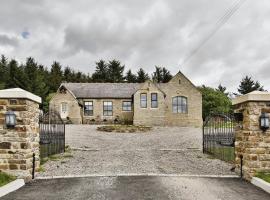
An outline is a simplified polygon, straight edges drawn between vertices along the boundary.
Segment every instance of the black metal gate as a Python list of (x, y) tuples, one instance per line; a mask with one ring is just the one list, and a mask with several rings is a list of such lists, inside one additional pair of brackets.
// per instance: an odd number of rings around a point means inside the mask
[(234, 116), (229, 114), (212, 114), (206, 118), (203, 127), (203, 152), (211, 155), (219, 159), (226, 161), (231, 161), (233, 162), (235, 158), (234, 148), (235, 136), (235, 126), (236, 124)]
[(49, 156), (54, 154), (63, 153), (65, 150), (65, 125), (61, 118), (59, 114), (55, 111), (50, 110), (49, 112), (45, 114), (40, 116), (40, 125), (39, 123), (40, 131), (40, 156), (41, 158), (45, 158)]

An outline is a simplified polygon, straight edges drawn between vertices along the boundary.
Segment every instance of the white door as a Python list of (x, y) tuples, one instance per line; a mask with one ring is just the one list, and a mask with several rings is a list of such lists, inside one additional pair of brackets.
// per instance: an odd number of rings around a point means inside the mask
[(62, 102), (61, 105), (61, 112), (60, 110), (61, 117), (62, 119), (66, 119), (68, 116), (68, 103), (66, 102)]

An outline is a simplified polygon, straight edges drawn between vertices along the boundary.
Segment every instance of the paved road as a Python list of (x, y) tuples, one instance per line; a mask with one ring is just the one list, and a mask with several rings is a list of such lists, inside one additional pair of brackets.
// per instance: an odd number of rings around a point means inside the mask
[(112, 174), (116, 175), (123, 174), (212, 174), (217, 175), (226, 174), (234, 174), (229, 170), (233, 167), (229, 164), (216, 159), (210, 159), (208, 155), (202, 154), (201, 148), (202, 146), (202, 134), (201, 129), (197, 128), (165, 127), (155, 127), (150, 132), (142, 133), (112, 133), (100, 132), (96, 130), (97, 126), (90, 125), (68, 125), (66, 128), (66, 143), (74, 148), (82, 148), (88, 151), (82, 151), (74, 150), (71, 157), (65, 158), (58, 161), (49, 161), (44, 166), (45, 172), (38, 174), (38, 176), (49, 176), (91, 174), (98, 174), (107, 175)]
[(12, 193), (0, 199), (3, 200), (59, 200), (65, 199), (70, 200), (74, 199), (83, 200), (89, 199), (100, 200), (110, 200), (114, 199), (119, 200), (140, 200), (144, 199), (165, 200), (167, 199), (174, 200), (178, 199), (183, 200), (266, 200), (270, 199), (270, 195), (250, 184), (239, 179), (231, 178), (202, 178), (180, 177), (164, 177), (139, 176), (135, 177), (99, 177), (77, 178), (43, 180), (37, 180)]

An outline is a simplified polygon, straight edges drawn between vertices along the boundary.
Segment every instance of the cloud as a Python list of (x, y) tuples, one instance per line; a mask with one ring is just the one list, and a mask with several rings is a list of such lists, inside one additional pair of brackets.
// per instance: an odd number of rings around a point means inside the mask
[(3, 46), (1, 45), (6, 46), (16, 46), (18, 45), (18, 41), (17, 38), (2, 34), (0, 34), (0, 45)]
[[(39, 1), (31, 0), (22, 1), (18, 0), (11, 1), (2, 0), (0, 10), (0, 18), (1, 22), (0, 31), (0, 51), (7, 56), (24, 61), (26, 57), (32, 56), (42, 63), (48, 66), (55, 60), (60, 61), (64, 66), (68, 65), (85, 72), (94, 72), (95, 62), (100, 59), (119, 59), (129, 68), (135, 71), (140, 67), (145, 68), (148, 72), (152, 72), (155, 65), (164, 66), (174, 73), (180, 70), (184, 73), (197, 85), (205, 84), (215, 87), (220, 83), (228, 87), (231, 91), (235, 91), (242, 77), (248, 74), (263, 83), (270, 90), (270, 77), (267, 71), (269, 67), (270, 35), (270, 4), (269, 0), (251, 1), (246, 1), (243, 5), (227, 23), (186, 63), (182, 66), (179, 65), (201, 42), (215, 27), (216, 23), (236, 0), (223, 0), (219, 1), (205, 0), (192, 1), (188, 0), (136, 0), (115, 1), (105, 0), (72, 0), (68, 1), (62, 0), (57, 1), (43, 0)], [(31, 37), (28, 37), (30, 32), (24, 30), (26, 26), (31, 32)]]

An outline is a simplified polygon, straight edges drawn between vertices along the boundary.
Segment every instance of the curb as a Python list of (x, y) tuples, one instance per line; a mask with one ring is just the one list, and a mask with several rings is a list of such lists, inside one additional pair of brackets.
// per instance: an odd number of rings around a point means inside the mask
[(78, 178), (97, 177), (123, 177), (140, 176), (147, 176), (152, 177), (150, 176), (163, 177), (174, 177), (199, 178), (241, 178), (237, 175), (198, 175), (180, 174), (87, 174), (83, 175), (75, 175), (57, 176), (38, 177), (34, 178), (38, 180), (55, 179), (74, 178)]
[(251, 183), (256, 186), (262, 189), (268, 193), (270, 194), (270, 183), (267, 182), (259, 178), (255, 177), (254, 176), (251, 180)]
[(20, 188), (25, 185), (24, 179), (16, 179), (16, 180), (9, 183), (1, 187), (0, 188), (0, 197), (7, 195), (7, 194), (12, 192)]

